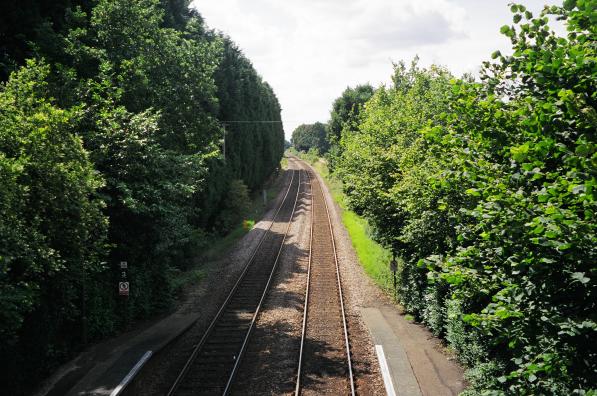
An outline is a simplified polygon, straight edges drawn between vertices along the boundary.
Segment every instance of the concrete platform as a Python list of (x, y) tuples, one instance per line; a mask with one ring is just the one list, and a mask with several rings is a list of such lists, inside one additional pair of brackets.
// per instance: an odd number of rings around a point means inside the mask
[(50, 389), (46, 389), (42, 394), (49, 396), (59, 395), (76, 396), (84, 395), (105, 396), (115, 396), (122, 390), (135, 371), (139, 370), (148, 359), (171, 342), (179, 335), (189, 328), (198, 318), (197, 314), (184, 315), (175, 313), (134, 334), (126, 334), (92, 348), (58, 373)]
[(441, 351), (441, 347), (427, 329), (422, 326), (408, 321), (403, 317), (395, 306), (389, 305), (361, 308), (362, 317), (373, 338), (388, 395), (409, 396), (448, 396), (457, 395), (466, 387), (462, 377), (462, 369)]

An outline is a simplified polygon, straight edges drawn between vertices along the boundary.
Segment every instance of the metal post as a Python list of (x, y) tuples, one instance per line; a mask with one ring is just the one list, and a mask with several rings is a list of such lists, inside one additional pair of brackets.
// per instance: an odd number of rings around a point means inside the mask
[(392, 258), (390, 264), (390, 268), (393, 274), (393, 280), (394, 294), (396, 294), (397, 288), (397, 276), (396, 278), (397, 265), (395, 253), (396, 252), (392, 251)]

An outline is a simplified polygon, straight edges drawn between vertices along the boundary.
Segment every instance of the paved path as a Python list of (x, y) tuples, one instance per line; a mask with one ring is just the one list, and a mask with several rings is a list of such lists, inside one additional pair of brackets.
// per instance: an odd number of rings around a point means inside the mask
[(396, 307), (389, 305), (382, 305), (378, 307), (361, 308), (362, 317), (372, 336), (386, 385), (387, 395), (408, 396), (429, 396), (458, 395), (464, 388), (464, 383), (462, 379), (462, 371), (456, 363), (450, 360), (439, 350), (439, 346), (428, 331), (421, 326), (408, 321), (401, 315)]

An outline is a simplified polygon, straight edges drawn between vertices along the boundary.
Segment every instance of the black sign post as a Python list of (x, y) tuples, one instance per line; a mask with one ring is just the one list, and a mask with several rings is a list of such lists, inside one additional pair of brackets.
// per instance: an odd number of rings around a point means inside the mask
[(397, 280), (396, 276), (397, 268), (397, 262), (395, 256), (395, 252), (392, 252), (392, 258), (390, 264), (390, 270), (392, 271), (393, 275), (393, 280), (394, 294), (396, 294), (397, 290)]
[(127, 278), (127, 274), (128, 264), (125, 260), (120, 262), (121, 276), (121, 280), (119, 283), (118, 287), (119, 291), (119, 295), (127, 297), (129, 296), (129, 282)]
[(129, 306), (129, 300), (130, 284), (128, 278), (128, 263), (125, 261), (120, 261), (118, 269), (120, 273), (118, 284), (118, 293), (121, 298), (119, 304), (121, 307), (121, 314), (123, 322), (125, 329), (129, 329), (129, 321), (130, 317)]

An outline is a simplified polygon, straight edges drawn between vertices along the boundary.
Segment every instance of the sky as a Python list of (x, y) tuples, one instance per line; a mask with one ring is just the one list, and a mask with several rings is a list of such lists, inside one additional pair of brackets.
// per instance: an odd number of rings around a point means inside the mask
[[(194, 0), (192, 4), (204, 18), (208, 26), (229, 35), (251, 61), (260, 75), (272, 86), (281, 104), (285, 133), (288, 140), (296, 127), (302, 123), (327, 122), (333, 101), (349, 86), (367, 83), (377, 86), (389, 83), (392, 72), (392, 63), (404, 60), (407, 64), (417, 55), (421, 66), (438, 64), (446, 67), (458, 77), (467, 72), (477, 74), (482, 61), (489, 60), (492, 52), (498, 49), (507, 54), (510, 41), (499, 33), (500, 26), (513, 23), (508, 4), (513, 0)], [(522, 0), (529, 10), (538, 15), (544, 4), (562, 4), (556, 0)]]

